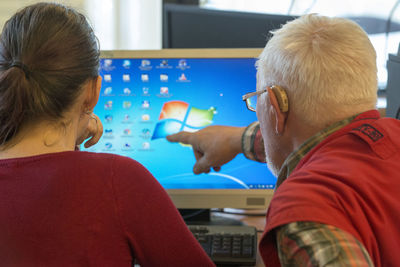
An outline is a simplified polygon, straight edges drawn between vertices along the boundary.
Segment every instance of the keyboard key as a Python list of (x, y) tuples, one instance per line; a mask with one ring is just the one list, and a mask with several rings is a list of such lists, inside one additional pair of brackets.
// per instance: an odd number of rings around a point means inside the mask
[(254, 227), (244, 226), (239, 226), (201, 225), (190, 225), (189, 228), (193, 234), (205, 251), (218, 266), (218, 264), (237, 265), (254, 265), (256, 261), (257, 241), (256, 229)]

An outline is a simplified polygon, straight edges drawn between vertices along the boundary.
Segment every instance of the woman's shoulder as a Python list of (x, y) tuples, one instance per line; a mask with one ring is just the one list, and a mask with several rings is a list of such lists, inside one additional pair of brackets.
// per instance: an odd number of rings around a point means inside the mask
[(110, 165), (117, 168), (121, 167), (130, 168), (136, 168), (140, 169), (145, 168), (142, 164), (133, 159), (128, 157), (115, 154), (105, 153), (82, 152), (78, 152), (79, 157), (82, 159), (89, 161), (94, 164), (97, 165), (101, 164)]
[(114, 154), (82, 152), (82, 157), (85, 157), (91, 161), (92, 168), (96, 168), (97, 173), (109, 174), (105, 176), (111, 177), (112, 182), (117, 190), (118, 191), (129, 191), (136, 192), (139, 185), (141, 189), (146, 188), (147, 191), (158, 192), (162, 188), (159, 183), (151, 173), (139, 162), (131, 158)]
[(155, 180), (154, 176), (141, 164), (137, 161), (131, 158), (114, 154), (108, 153), (79, 152), (78, 152), (77, 151), (73, 160), (75, 161), (74, 166), (80, 166), (80, 169), (90, 173), (97, 177), (107, 177), (108, 181), (114, 183), (114, 185), (118, 185), (122, 184), (126, 185), (139, 184), (153, 184)]

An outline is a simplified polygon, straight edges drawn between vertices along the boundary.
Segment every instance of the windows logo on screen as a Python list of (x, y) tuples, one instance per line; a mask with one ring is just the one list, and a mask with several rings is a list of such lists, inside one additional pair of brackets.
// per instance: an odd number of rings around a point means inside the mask
[(208, 109), (199, 109), (195, 107), (191, 107), (188, 103), (181, 101), (170, 101), (163, 104), (158, 121), (156, 125), (153, 133), (152, 140), (160, 138), (165, 138), (167, 135), (174, 134), (181, 131), (186, 131), (193, 132), (211, 124), (213, 118), (216, 113), (216, 109), (213, 106)]

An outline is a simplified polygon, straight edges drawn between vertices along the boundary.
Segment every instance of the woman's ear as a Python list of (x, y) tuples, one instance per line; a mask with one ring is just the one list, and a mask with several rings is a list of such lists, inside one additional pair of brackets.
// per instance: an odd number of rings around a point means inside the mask
[(101, 88), (102, 78), (101, 76), (97, 76), (97, 77), (88, 83), (86, 89), (86, 93), (85, 106), (86, 110), (93, 110), (97, 103), (99, 98)]

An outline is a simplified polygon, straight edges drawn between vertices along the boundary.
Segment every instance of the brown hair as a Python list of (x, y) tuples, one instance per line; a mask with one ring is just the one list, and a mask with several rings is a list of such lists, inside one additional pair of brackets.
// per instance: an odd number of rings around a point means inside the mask
[(0, 37), (0, 147), (4, 146), (13, 139), (27, 122), (36, 122), (44, 119), (55, 120), (62, 118), (64, 112), (69, 109), (80, 94), (82, 85), (91, 79), (98, 76), (99, 62), (99, 48), (97, 39), (92, 29), (83, 15), (71, 8), (59, 4), (49, 3), (39, 3), (24, 8), (11, 17), (6, 23)]

